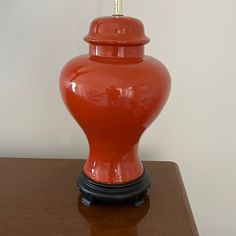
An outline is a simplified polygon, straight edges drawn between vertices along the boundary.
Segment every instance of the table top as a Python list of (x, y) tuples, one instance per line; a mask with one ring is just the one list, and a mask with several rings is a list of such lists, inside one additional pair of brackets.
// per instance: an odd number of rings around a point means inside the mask
[(0, 235), (3, 236), (74, 236), (104, 236), (108, 235), (117, 236), (187, 236), (198, 235), (197, 229), (194, 220), (178, 167), (175, 163), (169, 162), (153, 162), (149, 161), (143, 162), (151, 177), (151, 186), (146, 197), (144, 205), (140, 207), (135, 207), (126, 203), (110, 205), (100, 203), (90, 207), (85, 206), (80, 202), (81, 198), (76, 185), (76, 177), (82, 169), (84, 164), (84, 160), (49, 159), (28, 159), (0, 158)]

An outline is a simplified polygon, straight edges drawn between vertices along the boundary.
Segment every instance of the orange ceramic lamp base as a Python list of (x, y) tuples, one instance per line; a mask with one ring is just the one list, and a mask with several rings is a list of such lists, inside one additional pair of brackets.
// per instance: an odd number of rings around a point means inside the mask
[(63, 99), (69, 111), (84, 131), (88, 139), (90, 151), (89, 156), (84, 167), (84, 174), (88, 179), (97, 183), (112, 185), (127, 184), (140, 178), (144, 174), (143, 166), (138, 156), (138, 145), (140, 137), (145, 130), (154, 120), (162, 109), (168, 97), (170, 89), (170, 77), (168, 72), (162, 63), (152, 57), (144, 56), (144, 45), (150, 41), (145, 35), (143, 25), (140, 21), (134, 18), (121, 16), (112, 16), (95, 19), (91, 24), (89, 34), (84, 38), (89, 44), (89, 54), (76, 57), (67, 63), (61, 74), (60, 84), (60, 88)]

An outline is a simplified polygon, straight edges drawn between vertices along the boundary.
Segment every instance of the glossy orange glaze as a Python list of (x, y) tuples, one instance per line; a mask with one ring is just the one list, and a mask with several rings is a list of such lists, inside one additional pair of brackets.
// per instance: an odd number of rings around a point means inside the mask
[[(144, 44), (150, 40), (145, 36), (142, 24), (136, 19), (128, 17), (108, 17), (96, 19), (91, 25), (90, 34), (85, 38), (90, 44), (90, 50), (89, 54), (76, 57), (66, 64), (61, 74), (60, 85), (61, 94), (66, 105), (71, 114), (83, 129), (88, 139), (90, 150), (89, 156), (84, 168), (85, 175), (96, 182), (111, 184), (118, 184), (130, 182), (140, 177), (143, 173), (143, 167), (141, 162), (138, 157), (138, 144), (140, 137), (144, 131), (152, 122), (160, 112), (164, 105), (168, 97), (170, 89), (170, 77), (168, 72), (161, 62), (151, 57), (143, 55), (144, 51)], [(123, 33), (120, 38), (120, 32), (129, 32), (128, 36)], [(126, 37), (133, 39), (134, 45), (132, 45), (132, 40), (127, 40)], [(104, 41), (109, 43), (101, 43), (104, 36)], [(137, 34), (139, 40), (134, 40)], [(94, 28), (98, 29), (93, 35)], [(129, 30), (125, 30), (128, 26)]]

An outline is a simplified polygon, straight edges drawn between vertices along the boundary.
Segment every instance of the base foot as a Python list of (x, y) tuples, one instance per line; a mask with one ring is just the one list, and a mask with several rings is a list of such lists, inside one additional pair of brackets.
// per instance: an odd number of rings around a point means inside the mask
[(93, 205), (97, 201), (108, 203), (117, 203), (126, 201), (132, 204), (137, 207), (142, 205), (144, 202), (144, 198), (147, 191), (150, 186), (150, 178), (147, 172), (145, 170), (143, 175), (138, 179), (129, 183), (125, 184), (119, 184), (115, 185), (105, 184), (98, 183), (90, 179), (85, 176), (83, 170), (77, 178), (77, 184), (82, 195), (82, 199), (81, 201), (84, 205), (89, 206)]

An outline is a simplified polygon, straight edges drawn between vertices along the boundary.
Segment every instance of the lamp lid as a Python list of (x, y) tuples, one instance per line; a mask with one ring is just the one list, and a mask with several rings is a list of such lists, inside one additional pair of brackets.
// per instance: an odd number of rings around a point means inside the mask
[(89, 34), (84, 38), (87, 43), (94, 45), (104, 45), (125, 46), (137, 46), (146, 44), (151, 40), (145, 35), (143, 23), (138, 19), (121, 15), (114, 15), (112, 16), (102, 17), (94, 19), (90, 25)]

